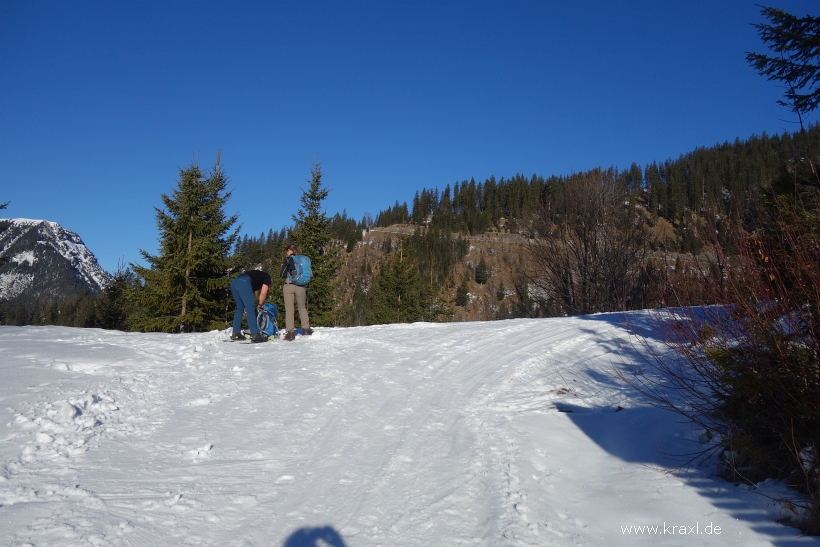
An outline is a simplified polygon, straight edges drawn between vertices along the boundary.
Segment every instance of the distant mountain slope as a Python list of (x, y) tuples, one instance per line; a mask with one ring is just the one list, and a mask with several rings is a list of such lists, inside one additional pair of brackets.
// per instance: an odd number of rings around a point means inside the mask
[(78, 234), (65, 229), (55, 222), (25, 219), (0, 219), (0, 254), (10, 260), (0, 265), (0, 300), (22, 301), (28, 304), (39, 298), (43, 301), (61, 300), (85, 290), (96, 295), (111, 282), (111, 276), (102, 269), (91, 251), (87, 248)]

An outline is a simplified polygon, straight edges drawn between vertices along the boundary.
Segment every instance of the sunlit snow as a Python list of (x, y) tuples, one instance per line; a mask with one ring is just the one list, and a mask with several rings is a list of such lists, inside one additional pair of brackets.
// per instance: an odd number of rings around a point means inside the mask
[[(671, 413), (654, 408), (614, 376), (614, 369), (637, 358), (619, 314), (581, 317), (470, 323), (396, 325), (340, 329), (318, 328), (312, 337), (258, 344), (224, 342), (224, 332), (179, 335), (126, 333), (56, 327), (0, 327), (0, 545), (108, 545), (307, 546), (706, 545), (818, 545), (818, 541), (773, 521), (781, 515), (761, 497), (711, 476), (708, 467), (680, 475), (665, 473), (666, 453), (692, 452), (700, 433)], [(634, 326), (648, 321), (648, 311), (630, 315)]]

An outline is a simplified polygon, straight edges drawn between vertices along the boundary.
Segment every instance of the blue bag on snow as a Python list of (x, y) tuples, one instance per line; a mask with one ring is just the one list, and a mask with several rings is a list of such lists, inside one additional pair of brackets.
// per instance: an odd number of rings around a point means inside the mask
[(312, 275), (310, 258), (304, 255), (293, 255), (292, 257), (296, 270), (296, 271), (290, 274), (290, 278), (293, 284), (300, 286), (306, 286), (309, 282)]
[(272, 339), (278, 335), (278, 329), (276, 321), (276, 317), (278, 313), (278, 308), (269, 302), (263, 305), (263, 310), (258, 313), (257, 318), (257, 324), (262, 334)]

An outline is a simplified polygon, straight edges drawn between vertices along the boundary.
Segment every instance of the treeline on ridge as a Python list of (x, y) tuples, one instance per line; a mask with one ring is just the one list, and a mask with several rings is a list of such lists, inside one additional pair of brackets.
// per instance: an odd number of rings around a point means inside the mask
[[(738, 139), (708, 148), (702, 147), (679, 157), (641, 167), (634, 163), (626, 170), (613, 169), (617, 178), (623, 180), (625, 190), (641, 193), (646, 209), (654, 216), (675, 224), (679, 238), (677, 250), (689, 251), (680, 221), (686, 211), (714, 211), (738, 220), (752, 208), (761, 182), (776, 179), (799, 148), (813, 150), (820, 147), (820, 127), (814, 123), (804, 133), (753, 136), (747, 140)], [(410, 205), (398, 202), (379, 212), (373, 226), (384, 227), (396, 224), (427, 225), (443, 230), (475, 235), (497, 226), (503, 216), (511, 232), (526, 229), (521, 225), (536, 213), (545, 193), (564, 185), (573, 175), (544, 177), (536, 175), (529, 177), (520, 174), (497, 180), (493, 176), (481, 183), (472, 179), (448, 185), (442, 190), (435, 188), (417, 191)]]
[[(479, 283), (473, 268), (469, 282), (454, 272), (470, 247), (465, 238), (500, 229), (532, 237), (544, 204), (574, 180), (587, 176), (580, 173), (562, 176), (515, 176), (478, 182), (472, 179), (448, 185), (442, 190), (425, 188), (416, 192), (410, 206), (398, 202), (372, 217), (368, 214), (359, 220), (349, 217), (346, 211), (322, 218), (321, 225), (332, 242), (332, 252), (352, 253), (368, 230), (400, 224), (409, 225), (411, 235), (396, 237), (383, 245), (384, 260), (369, 258), (327, 286), (339, 301), (325, 304), (327, 324), (343, 326), (397, 321), (452, 320), (452, 308), (463, 305), (470, 286)], [(778, 178), (796, 155), (796, 149), (820, 149), (820, 127), (812, 125), (803, 133), (757, 136), (707, 148), (700, 148), (679, 157), (641, 167), (633, 163), (626, 171), (613, 168), (605, 171), (644, 213), (641, 222), (661, 228), (647, 242), (651, 249), (682, 253), (698, 252), (705, 243), (698, 235), (698, 219), (708, 218), (711, 225), (716, 218), (737, 221), (753, 214), (761, 183)], [(93, 296), (79, 294), (57, 302), (38, 302), (24, 306), (10, 300), (0, 304), (0, 322), (7, 324), (55, 324), (117, 328), (136, 328), (126, 321), (118, 321), (107, 311), (96, 312)], [(225, 264), (233, 274), (255, 266), (276, 273), (293, 228), (283, 227), (257, 236), (232, 236)], [(597, 306), (563, 305), (531, 294), (533, 282), (522, 275), (509, 288), (518, 296), (495, 303), (506, 310), (495, 318), (553, 315), (608, 309)], [(663, 288), (671, 284), (666, 272), (684, 271), (679, 256), (673, 259), (676, 267), (659, 269), (657, 258), (650, 257), (643, 263), (629, 299), (620, 300), (631, 308), (659, 306), (670, 301)], [(211, 310), (198, 328), (225, 322), (231, 303), (225, 288), (220, 291), (211, 283)], [(393, 315), (373, 311), (397, 304), (375, 300), (377, 295), (387, 298), (388, 292), (406, 309)], [(121, 274), (120, 283), (134, 283), (133, 271)], [(725, 223), (717, 222), (718, 235), (726, 242)], [(401, 286), (407, 286), (407, 295), (402, 299)], [(119, 296), (103, 294), (100, 301)], [(395, 288), (390, 292), (381, 289), (392, 284)], [(397, 256), (402, 268), (391, 262)], [(230, 273), (220, 283), (227, 285)], [(133, 310), (118, 314), (128, 317)]]

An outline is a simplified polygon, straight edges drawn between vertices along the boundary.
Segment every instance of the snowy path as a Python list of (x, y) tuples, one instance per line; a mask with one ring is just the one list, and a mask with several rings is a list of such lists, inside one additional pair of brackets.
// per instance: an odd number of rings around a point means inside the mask
[[(255, 345), (224, 343), (220, 332), (191, 335), (132, 334), (64, 328), (0, 328), (0, 545), (153, 545), (272, 546), (597, 545), (818, 545), (818, 541), (772, 523), (762, 499), (699, 472), (681, 480), (646, 465), (664, 462), (658, 448), (687, 450), (691, 431), (673, 415), (650, 408), (611, 376), (613, 364), (633, 350), (617, 341), (626, 334), (611, 314), (582, 318), (437, 325), (421, 324), (345, 329), (318, 329), (312, 338)], [(639, 537), (621, 532), (625, 526), (671, 524), (702, 529), (712, 522), (722, 533), (682, 538), (680, 533)]]

